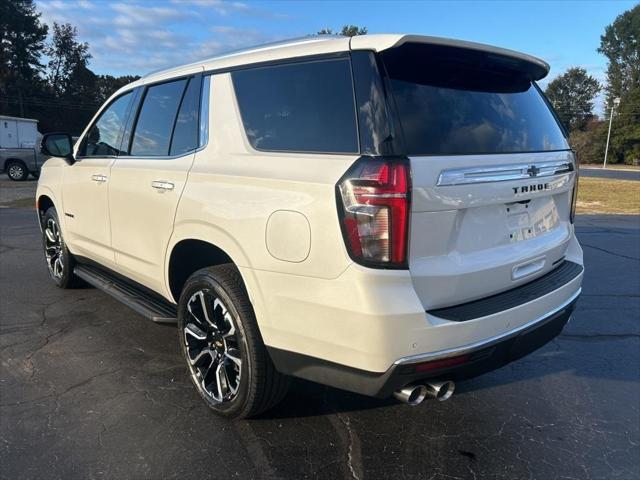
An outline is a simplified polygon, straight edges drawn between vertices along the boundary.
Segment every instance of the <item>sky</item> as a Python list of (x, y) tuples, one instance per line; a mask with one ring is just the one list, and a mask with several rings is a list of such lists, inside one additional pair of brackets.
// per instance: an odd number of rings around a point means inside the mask
[[(148, 72), (213, 56), (222, 52), (259, 44), (312, 34), (323, 28), (338, 30), (345, 24), (365, 25), (371, 33), (408, 33), (447, 37), (485, 43), (520, 51), (540, 57), (552, 66), (549, 76), (540, 82), (543, 88), (548, 81), (573, 66), (581, 66), (601, 82), (605, 80), (606, 58), (596, 52), (605, 28), (620, 14), (636, 5), (637, 1), (616, 0), (602, 1), (364, 1), (315, 1), (153, 0), (131, 1), (79, 0), (37, 0), (36, 4), (45, 23), (70, 23), (78, 28), (78, 40), (89, 43), (92, 57), (89, 67), (96, 73), (116, 75), (133, 74), (142, 75)], [(596, 112), (602, 114), (603, 94), (596, 101)]]

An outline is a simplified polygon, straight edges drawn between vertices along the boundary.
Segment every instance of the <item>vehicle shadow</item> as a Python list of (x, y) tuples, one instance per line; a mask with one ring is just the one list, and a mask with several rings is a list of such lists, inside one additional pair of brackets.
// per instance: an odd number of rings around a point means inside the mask
[(325, 386), (301, 379), (292, 379), (291, 387), (282, 402), (272, 409), (259, 416), (260, 419), (276, 419), (301, 418), (356, 411), (384, 408), (397, 403), (394, 398), (378, 399)]
[[(609, 381), (631, 382), (635, 383), (640, 382), (640, 370), (631, 368), (616, 368), (615, 365), (623, 364), (637, 349), (638, 337), (618, 338), (603, 342), (598, 339), (578, 337), (565, 333), (529, 356), (516, 361), (501, 368), (474, 378), (456, 382), (456, 396), (461, 396), (512, 384), (527, 383), (528, 381), (565, 374), (580, 378), (605, 378)], [(279, 405), (259, 417), (265, 419), (301, 418), (369, 410), (382, 409), (399, 403), (393, 397), (385, 399), (377, 399), (329, 387), (298, 379), (293, 379), (290, 391)], [(603, 365), (602, 358), (609, 358), (608, 365)], [(616, 348), (612, 348), (611, 341), (616, 342)]]

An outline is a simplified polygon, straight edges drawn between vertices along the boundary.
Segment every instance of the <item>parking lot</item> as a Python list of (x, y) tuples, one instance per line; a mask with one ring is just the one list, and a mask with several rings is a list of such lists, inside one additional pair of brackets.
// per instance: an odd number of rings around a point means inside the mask
[(150, 323), (102, 292), (90, 288), (67, 291), (58, 290), (47, 277), (34, 210), (6, 197), (5, 177), (0, 185), (3, 205), (23, 208), (0, 208), (0, 475), (8, 479), (37, 478), (330, 478), (521, 479), (628, 479), (640, 477), (640, 216), (578, 216), (577, 225), (587, 268), (583, 294), (572, 320), (560, 337), (532, 355), (486, 376), (458, 384), (457, 392), (447, 403), (428, 401), (414, 408), (391, 401), (379, 401), (298, 380), (282, 404), (257, 420), (228, 422), (211, 414), (192, 388), (178, 353), (175, 328)]
[(580, 175), (584, 177), (589, 177), (613, 179), (624, 180), (631, 180), (640, 181), (640, 169), (631, 167), (616, 169), (603, 169), (598, 167), (590, 166), (587, 168), (580, 168)]

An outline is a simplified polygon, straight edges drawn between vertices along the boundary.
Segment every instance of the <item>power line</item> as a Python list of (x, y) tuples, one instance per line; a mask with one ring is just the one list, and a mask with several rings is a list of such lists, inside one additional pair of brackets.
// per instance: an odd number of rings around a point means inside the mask
[[(81, 110), (94, 111), (98, 109), (100, 105), (75, 104), (59, 103), (24, 99), (26, 100), (22, 100), (22, 104), (27, 105), (43, 107), (76, 109)], [(17, 105), (21, 103), (19, 99), (6, 99), (0, 100), (0, 104), (2, 103), (13, 104)]]

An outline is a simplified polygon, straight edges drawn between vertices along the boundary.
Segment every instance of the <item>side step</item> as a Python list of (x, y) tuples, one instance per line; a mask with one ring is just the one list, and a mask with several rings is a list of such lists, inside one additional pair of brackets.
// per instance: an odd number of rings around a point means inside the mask
[(154, 293), (145, 291), (142, 287), (138, 287), (103, 270), (89, 265), (77, 265), (74, 269), (74, 273), (79, 277), (91, 285), (105, 292), (129, 307), (141, 315), (157, 323), (177, 323), (177, 313), (176, 306), (170, 303), (160, 296)]

